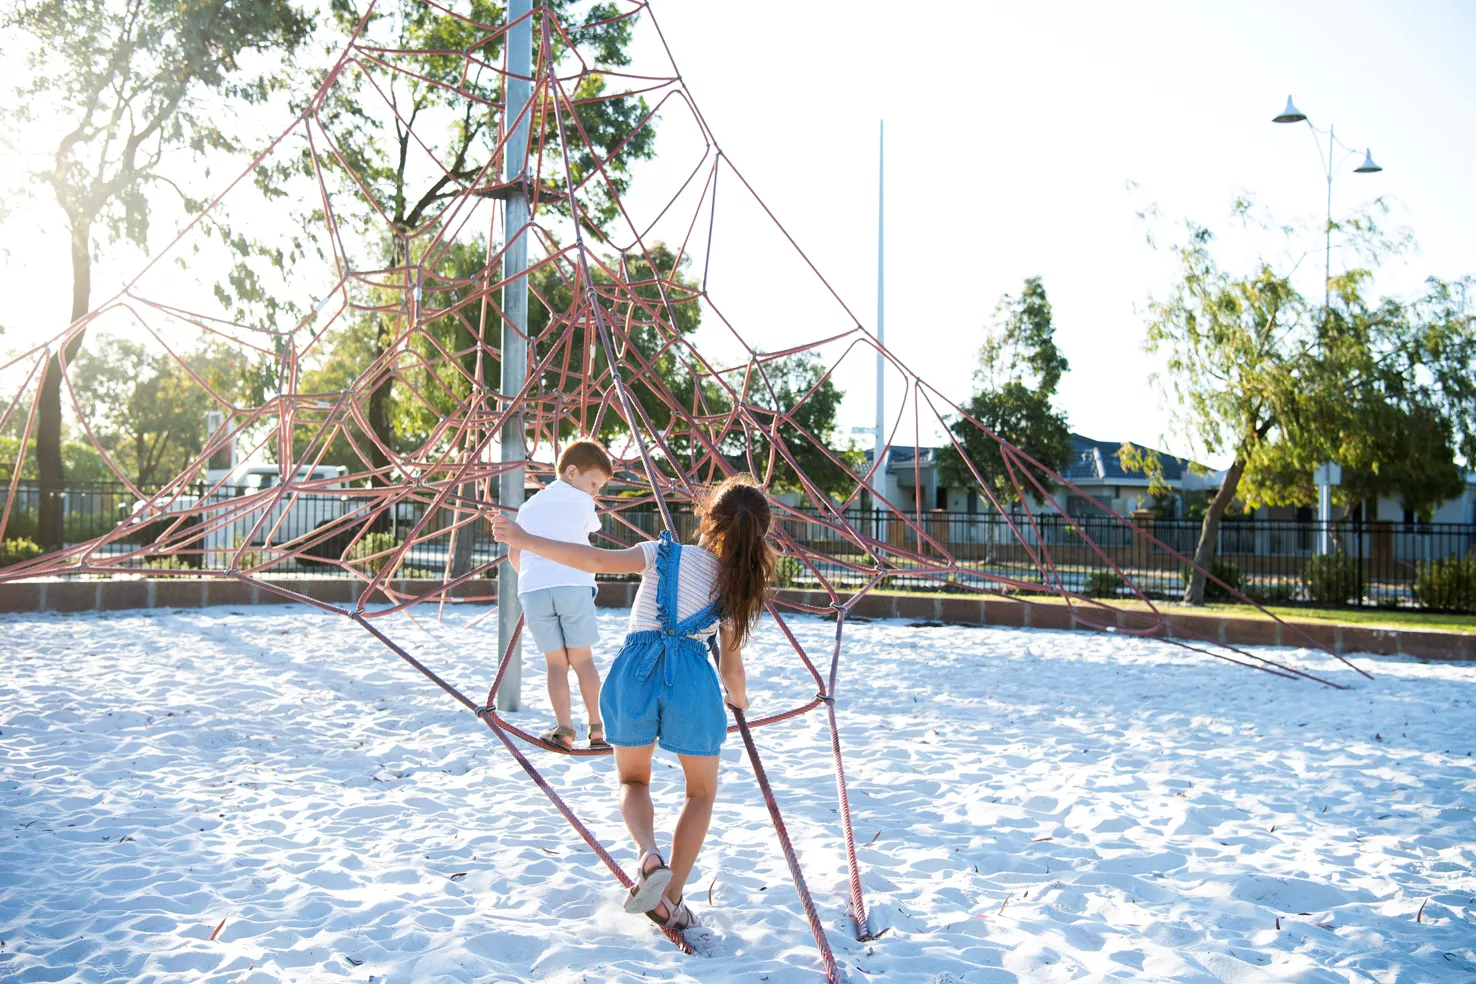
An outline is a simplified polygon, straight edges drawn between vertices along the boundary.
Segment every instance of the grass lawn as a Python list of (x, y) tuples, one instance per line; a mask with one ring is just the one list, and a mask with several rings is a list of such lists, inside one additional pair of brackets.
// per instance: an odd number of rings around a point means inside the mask
[[(1295, 606), (1280, 606), (1268, 605), (1265, 609), (1285, 621), (1310, 621), (1351, 625), (1411, 629), (1424, 629), (1476, 633), (1476, 616), (1416, 611), (1404, 609), (1324, 609)], [(1197, 607), (1167, 602), (1154, 602), (1159, 611), (1190, 614), (1210, 614), (1251, 618), (1265, 618), (1259, 610), (1245, 605), (1212, 603)], [(1147, 605), (1136, 599), (1104, 599), (1115, 607), (1126, 609), (1146, 609)], [(1042, 595), (1030, 599), (1034, 604), (1065, 604), (1058, 596)], [(958, 595), (938, 592), (884, 592), (891, 594), (926, 595), (936, 597), (958, 597)]]

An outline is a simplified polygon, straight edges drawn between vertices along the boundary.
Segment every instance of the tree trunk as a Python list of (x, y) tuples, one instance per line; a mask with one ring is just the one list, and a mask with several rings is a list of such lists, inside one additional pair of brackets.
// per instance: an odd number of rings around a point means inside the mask
[(1189, 579), (1182, 598), (1185, 604), (1202, 605), (1204, 600), (1205, 573), (1216, 555), (1218, 531), (1222, 517), (1233, 500), (1246, 465), (1244, 458), (1237, 458), (1230, 467), (1216, 495), (1209, 505), (1202, 523), (1201, 533), (1195, 553)]
[[(64, 469), (61, 452), (62, 411), (61, 402), (61, 377), (63, 352), (68, 365), (75, 358), (84, 336), (80, 331), (64, 345), (64, 350), (51, 354), (39, 395), (40, 404), (37, 411), (36, 455), (39, 491), (37, 539), (43, 550), (50, 552), (63, 547)], [(91, 269), (90, 245), (90, 225), (79, 225), (72, 230), (71, 249), (73, 280), (71, 324), (85, 316), (90, 308)]]
[[(392, 377), (386, 369), (370, 393), (367, 414), (371, 430), (377, 441), (371, 440), (369, 450), (371, 466), (376, 472), (371, 484), (384, 486), (392, 483), (386, 472), (391, 461), (379, 445), (390, 446), (392, 430), (389, 404), (392, 388)], [(393, 340), (393, 326), (385, 323), (385, 316), (381, 314), (376, 325), (375, 342), (370, 355), (371, 365), (383, 358)]]

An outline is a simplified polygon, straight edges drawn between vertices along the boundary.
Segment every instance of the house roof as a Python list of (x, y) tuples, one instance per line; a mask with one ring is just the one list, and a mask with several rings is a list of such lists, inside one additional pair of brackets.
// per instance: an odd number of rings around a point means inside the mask
[[(1130, 484), (1147, 483), (1147, 476), (1140, 472), (1127, 472), (1118, 460), (1118, 452), (1124, 442), (1116, 441), (1100, 441), (1072, 433), (1072, 455), (1062, 476), (1073, 482), (1100, 482)], [(887, 465), (889, 470), (912, 470), (916, 456), (918, 466), (927, 467), (934, 465), (942, 448), (899, 445), (888, 448)], [(1158, 457), (1162, 464), (1164, 479), (1170, 483), (1181, 483), (1190, 465), (1189, 461), (1158, 450)], [(867, 448), (864, 453), (867, 460), (871, 459), (873, 452)], [(1141, 451), (1150, 450), (1141, 445), (1132, 444)]]
[[(1118, 441), (1098, 441), (1073, 432), (1073, 456), (1064, 473), (1064, 477), (1071, 481), (1142, 482), (1148, 477), (1141, 472), (1127, 472), (1118, 460), (1118, 453), (1124, 442)], [(1171, 483), (1182, 481), (1191, 462), (1162, 451), (1156, 451), (1162, 466), (1164, 479)], [(1133, 444), (1140, 451), (1150, 450), (1141, 445)]]

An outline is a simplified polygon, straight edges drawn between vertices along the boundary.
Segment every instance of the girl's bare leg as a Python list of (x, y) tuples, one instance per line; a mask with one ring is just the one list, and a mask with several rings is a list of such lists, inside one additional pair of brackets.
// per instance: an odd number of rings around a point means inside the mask
[[(672, 855), (668, 863), (672, 871), (672, 880), (666, 892), (666, 897), (678, 902), (682, 898), (684, 885), (699, 854), (709, 827), (716, 795), (719, 756), (692, 756), (680, 755), (679, 759), (684, 770), (686, 781), (686, 800), (673, 834)], [(649, 770), (649, 751), (646, 763)]]
[(657, 850), (654, 828), (654, 811), (649, 792), (649, 785), (654, 745), (639, 747), (614, 746), (614, 759), (620, 783), (619, 804), (621, 814), (638, 852), (642, 854)]

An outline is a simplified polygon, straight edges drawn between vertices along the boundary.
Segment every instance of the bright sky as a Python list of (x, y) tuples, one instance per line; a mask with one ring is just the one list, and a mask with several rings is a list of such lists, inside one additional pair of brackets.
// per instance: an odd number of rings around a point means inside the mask
[[(1476, 189), (1470, 178), (1476, 147), (1476, 6), (1460, 3), (1139, 4), (938, 2), (922, 5), (751, 0), (739, 6), (702, 0), (655, 0), (655, 11), (683, 75), (720, 144), (866, 326), (875, 321), (877, 120), (887, 119), (887, 343), (905, 363), (957, 401), (965, 400), (983, 331), (1001, 294), (1039, 274), (1054, 305), (1059, 343), (1072, 364), (1060, 396), (1074, 428), (1096, 439), (1137, 441), (1188, 452), (1148, 377), (1155, 365), (1141, 350), (1144, 301), (1169, 282), (1171, 259), (1147, 247), (1136, 211), (1149, 202), (1170, 218), (1189, 216), (1223, 229), (1233, 197), (1249, 192), (1279, 219), (1320, 222), (1327, 189), (1307, 126), (1273, 125), (1289, 93), (1319, 127), (1332, 123), (1347, 144), (1371, 148), (1383, 174), (1353, 175), (1350, 159), (1334, 182), (1334, 212), (1383, 194), (1420, 243), (1419, 252), (1382, 273), (1380, 287), (1403, 295), (1416, 291), (1424, 277), (1476, 274)], [(816, 285), (776, 260), (773, 236), (730, 210), (736, 185), (722, 186), (711, 287), (757, 345), (774, 350), (837, 327), (807, 320)], [(0, 227), (9, 332), (0, 347), (51, 334), (65, 322), (69, 280), (61, 216), (45, 197)], [(676, 122), (657, 134), (661, 158), (636, 172), (632, 202), (649, 205), (692, 167)], [(873, 421), (872, 362), (852, 357), (838, 378), (846, 392), (842, 429)], [(99, 269), (98, 301), (139, 261), (135, 255)], [(1304, 292), (1321, 292), (1320, 255), (1303, 264)], [(657, 55), (650, 30), (640, 32), (637, 63)], [(901, 407), (893, 385), (889, 413)]]

